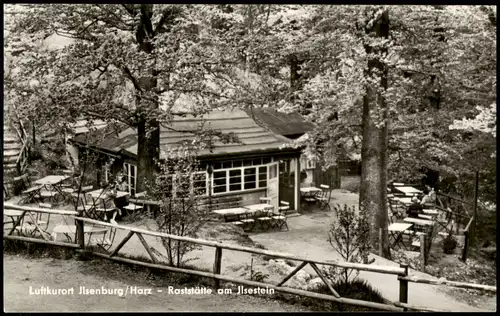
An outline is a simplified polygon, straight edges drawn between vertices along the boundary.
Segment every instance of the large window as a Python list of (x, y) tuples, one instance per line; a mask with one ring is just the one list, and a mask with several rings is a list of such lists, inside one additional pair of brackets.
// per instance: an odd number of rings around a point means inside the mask
[(212, 189), (212, 194), (217, 194), (231, 192), (235, 192), (260, 188), (265, 188), (267, 185), (267, 166), (262, 166), (272, 161), (270, 158), (253, 158), (251, 159), (237, 160), (217, 162), (213, 165), (214, 167)]
[(128, 191), (130, 195), (134, 196), (136, 192), (136, 181), (137, 167), (134, 165), (126, 163), (124, 163), (124, 173), (127, 177), (127, 183)]

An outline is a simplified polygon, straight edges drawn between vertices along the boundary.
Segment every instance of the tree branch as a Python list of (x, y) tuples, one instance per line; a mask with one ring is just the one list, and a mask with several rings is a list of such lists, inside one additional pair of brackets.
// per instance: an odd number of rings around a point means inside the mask
[(118, 67), (116, 68), (121, 68), (128, 78), (130, 79), (134, 86), (138, 91), (143, 92), (143, 91), (140, 86), (139, 82), (137, 80), (132, 74), (128, 67), (126, 66), (122, 66), (124, 67)]

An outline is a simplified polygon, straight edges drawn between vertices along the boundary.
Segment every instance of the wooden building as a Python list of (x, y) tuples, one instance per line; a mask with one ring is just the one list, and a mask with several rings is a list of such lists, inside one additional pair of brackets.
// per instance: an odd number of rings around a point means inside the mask
[[(183, 141), (192, 139), (195, 135), (189, 132), (201, 128), (235, 135), (238, 142), (226, 143), (215, 141), (212, 147), (203, 149), (198, 153), (197, 158), (202, 165), (206, 166), (205, 170), (197, 172), (196, 183), (197, 192), (204, 191), (204, 196), (219, 197), (235, 195), (242, 197), (243, 205), (259, 203), (259, 197), (266, 196), (271, 198), (272, 204), (278, 207), (280, 196), (280, 161), (293, 161), (294, 175), (292, 188), (286, 188), (292, 193), (287, 195), (287, 200), (293, 204), (295, 210), (300, 211), (300, 164), (301, 148), (294, 148), (290, 146), (291, 140), (277, 133), (256, 122), (255, 117), (245, 111), (239, 110), (215, 111), (202, 117), (184, 116), (175, 116), (172, 122), (166, 127), (161, 125), (160, 132), (160, 159), (164, 159), (166, 150), (177, 147)], [(130, 193), (135, 194), (137, 167), (137, 135), (135, 130), (131, 128), (124, 128), (118, 135), (115, 133), (103, 134), (103, 130), (95, 132), (100, 134), (101, 140), (93, 145), (88, 140), (99, 136), (89, 137), (89, 133), (77, 135), (71, 142), (74, 150), (90, 149), (99, 153), (99, 158), (92, 170), (95, 174), (96, 181), (106, 181), (110, 175), (121, 171), (126, 175)]]

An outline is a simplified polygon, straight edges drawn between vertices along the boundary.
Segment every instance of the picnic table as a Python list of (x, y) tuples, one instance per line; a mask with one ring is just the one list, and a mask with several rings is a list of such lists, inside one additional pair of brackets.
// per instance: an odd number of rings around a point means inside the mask
[[(72, 243), (73, 241), (71, 237), (72, 234), (76, 234), (76, 225), (72, 225), (64, 224), (62, 225), (58, 225), (53, 228), (52, 233), (54, 240), (57, 240), (57, 234), (59, 233), (64, 234), (68, 241)], [(92, 225), (84, 225), (84, 234), (88, 234), (89, 236), (89, 241), (93, 234), (103, 234), (108, 232), (109, 228), (107, 227), (100, 227)]]
[(272, 210), (274, 207), (273, 205), (265, 203), (259, 203), (261, 204), (257, 204), (245, 206), (245, 208), (251, 212), (264, 211), (268, 210)]
[(405, 249), (407, 249), (403, 242), (403, 236), (404, 232), (410, 229), (413, 225), (414, 224), (408, 223), (392, 223), (388, 228), (389, 233), (393, 240), (390, 247), (393, 248), (398, 244), (402, 245)]

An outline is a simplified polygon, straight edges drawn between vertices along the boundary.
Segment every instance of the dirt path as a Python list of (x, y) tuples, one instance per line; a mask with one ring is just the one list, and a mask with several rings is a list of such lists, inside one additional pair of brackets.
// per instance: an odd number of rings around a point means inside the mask
[[(149, 287), (141, 285), (140, 288), (152, 288), (152, 295), (129, 295), (122, 297), (115, 295), (78, 295), (79, 286), (98, 289), (102, 287), (113, 289), (124, 289), (128, 286), (138, 285), (133, 282), (118, 281), (88, 273), (85, 262), (72, 260), (42, 259), (30, 259), (25, 257), (12, 255), (4, 255), (4, 312), (58, 312), (137, 311), (151, 312), (180, 311), (256, 312), (261, 311), (273, 312), (284, 311), (290, 312), (307, 311), (304, 307), (285, 304), (272, 299), (272, 296), (268, 299), (254, 297), (222, 294), (200, 295), (169, 295), (164, 288)], [(74, 287), (74, 295), (30, 295), (29, 289), (39, 289), (43, 286), (55, 289), (66, 289)], [(158, 289), (164, 291), (159, 293)]]

